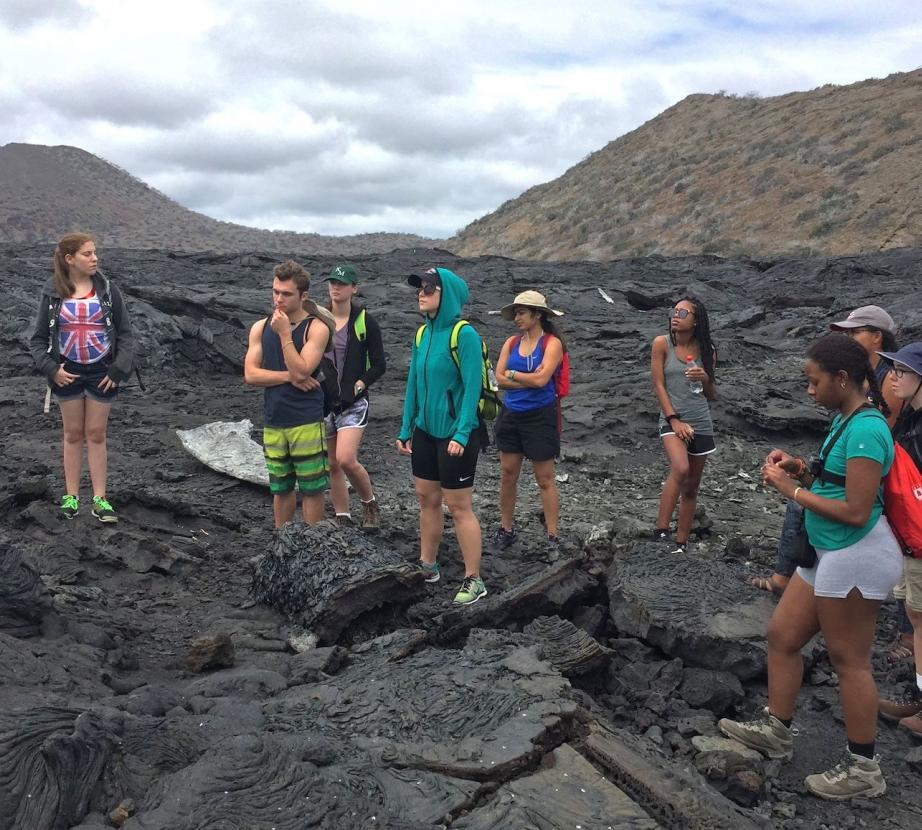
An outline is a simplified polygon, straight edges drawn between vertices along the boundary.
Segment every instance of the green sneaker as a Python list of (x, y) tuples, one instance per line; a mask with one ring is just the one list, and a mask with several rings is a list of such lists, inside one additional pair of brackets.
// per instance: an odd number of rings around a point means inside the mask
[(79, 512), (79, 497), (74, 495), (66, 494), (61, 498), (61, 510), (64, 518), (70, 520), (75, 518)]
[(460, 605), (469, 605), (475, 603), (481, 598), (487, 595), (487, 590), (482, 579), (478, 577), (469, 576), (464, 578), (461, 586), (453, 601), (453, 604)]
[(92, 515), (97, 518), (100, 522), (107, 523), (116, 523), (118, 520), (114, 510), (105, 497), (94, 496), (93, 503)]

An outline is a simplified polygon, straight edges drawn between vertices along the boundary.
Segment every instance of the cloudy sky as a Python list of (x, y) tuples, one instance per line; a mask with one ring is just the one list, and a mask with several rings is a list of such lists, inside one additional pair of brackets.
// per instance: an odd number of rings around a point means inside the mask
[(217, 218), (262, 227), (336, 234), (390, 230), (445, 237), (533, 185), (544, 182), (692, 92), (774, 94), (881, 76), (922, 66), (922, 4), (914, 0), (764, 0), (466, 0), (449, 3), (426, 0), (0, 0), (0, 141), (76, 145), (118, 164), (186, 206)]

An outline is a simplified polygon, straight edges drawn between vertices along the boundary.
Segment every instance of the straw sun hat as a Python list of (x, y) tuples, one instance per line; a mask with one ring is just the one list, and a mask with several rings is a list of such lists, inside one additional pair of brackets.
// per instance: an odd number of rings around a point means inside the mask
[(505, 319), (510, 321), (514, 319), (514, 310), (516, 306), (526, 306), (531, 308), (544, 310), (555, 316), (562, 316), (563, 312), (549, 307), (544, 295), (534, 290), (529, 290), (521, 293), (516, 296), (513, 302), (503, 307), (500, 311), (501, 316)]

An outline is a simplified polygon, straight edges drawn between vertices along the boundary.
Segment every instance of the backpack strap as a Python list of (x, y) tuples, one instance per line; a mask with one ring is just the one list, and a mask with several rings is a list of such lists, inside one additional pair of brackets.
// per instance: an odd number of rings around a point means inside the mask
[(818, 478), (826, 483), (835, 484), (844, 487), (846, 486), (846, 476), (830, 472), (825, 470), (825, 462), (836, 443), (844, 432), (848, 424), (855, 416), (864, 411), (870, 410), (883, 419), (883, 415), (869, 404), (863, 404), (842, 421), (831, 438), (824, 442), (819, 455), (820, 460), (823, 464), (823, 469)]
[(470, 325), (468, 321), (464, 320), (459, 320), (454, 325), (451, 332), (449, 346), (450, 344), (450, 353), (452, 358), (459, 370), (461, 366), (459, 353), (458, 352), (458, 343), (461, 329), (466, 325)]
[(361, 308), (354, 321), (353, 326), (356, 338), (360, 342), (364, 342), (367, 337), (366, 319), (365, 315), (366, 313), (364, 308)]

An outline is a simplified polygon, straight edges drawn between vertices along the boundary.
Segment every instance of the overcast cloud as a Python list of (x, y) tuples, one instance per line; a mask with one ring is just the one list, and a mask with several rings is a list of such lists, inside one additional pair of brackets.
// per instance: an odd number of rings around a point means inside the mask
[(0, 141), (75, 145), (114, 162), (185, 205), (219, 219), (262, 227), (337, 234), (391, 230), (445, 237), (530, 187), (558, 176), (574, 163), (692, 93), (720, 91), (765, 96), (882, 76), (922, 66), (922, 6), (907, 0), (813, 2), (774, 0), (741, 4), (736, 0), (499, 0), (444, 3), (433, 0), (330, 0), (159, 0), (0, 0)]

